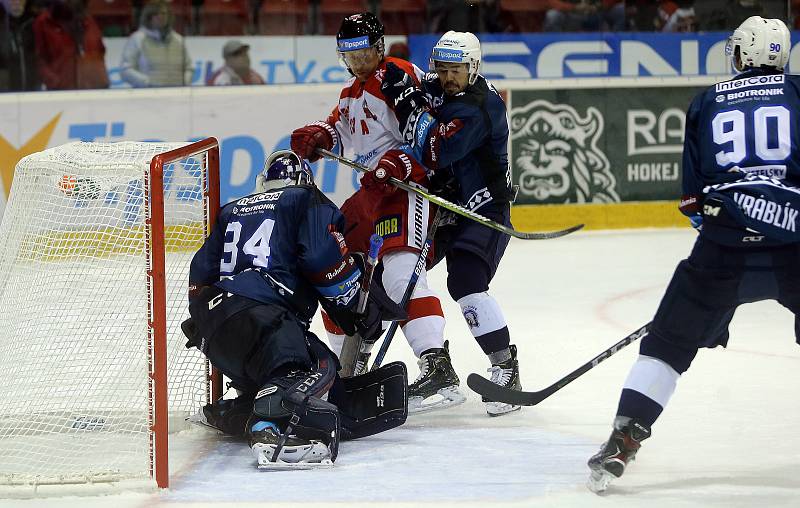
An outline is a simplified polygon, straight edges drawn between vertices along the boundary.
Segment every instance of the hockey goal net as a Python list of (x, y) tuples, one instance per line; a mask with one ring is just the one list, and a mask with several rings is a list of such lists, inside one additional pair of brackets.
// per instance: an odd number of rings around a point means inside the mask
[(110, 481), (153, 477), (161, 488), (168, 486), (168, 429), (210, 399), (211, 378), (208, 364), (196, 349), (187, 350), (179, 324), (188, 316), (186, 294), (190, 259), (207, 235), (219, 206), (218, 143), (211, 138), (193, 143), (72, 143), (27, 156), (17, 164), (9, 200), (0, 225), (0, 366), (3, 403), (0, 412), (0, 484), (41, 484)]

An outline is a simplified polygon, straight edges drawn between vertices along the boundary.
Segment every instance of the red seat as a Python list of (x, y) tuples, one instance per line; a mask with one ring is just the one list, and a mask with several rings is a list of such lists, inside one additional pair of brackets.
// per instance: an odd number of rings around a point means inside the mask
[(132, 20), (132, 4), (131, 0), (89, 0), (87, 7), (89, 13), (95, 20), (105, 34), (112, 35), (127, 35), (134, 27), (138, 26), (138, 20)]
[[(184, 35), (191, 35), (195, 33), (191, 30), (192, 19), (192, 9), (191, 0), (166, 0), (170, 5), (173, 20), (172, 27), (177, 33)], [(136, 20), (137, 27), (140, 20)]]
[(550, 2), (546, 0), (500, 0), (500, 6), (501, 16), (511, 28), (515, 32), (538, 32), (542, 30), (545, 14), (549, 7)]
[(327, 35), (336, 35), (343, 19), (350, 15), (368, 11), (367, 0), (321, 0), (320, 7), (321, 29), (321, 33)]
[(258, 25), (260, 34), (267, 35), (301, 35), (306, 32), (309, 16), (309, 4), (308, 0), (264, 0), (259, 13)]
[(427, 32), (426, 18), (426, 0), (382, 0), (380, 4), (380, 9), (379, 18), (384, 25), (387, 35), (407, 35), (413, 33), (423, 33)]
[(247, 6), (245, 0), (205, 0), (201, 10), (201, 33), (204, 35), (241, 35), (245, 33), (245, 29), (247, 25)]

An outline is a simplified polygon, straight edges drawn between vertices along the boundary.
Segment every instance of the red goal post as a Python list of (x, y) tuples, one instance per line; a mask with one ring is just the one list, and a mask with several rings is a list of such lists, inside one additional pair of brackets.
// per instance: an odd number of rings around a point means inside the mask
[[(151, 202), (150, 215), (146, 221), (149, 231), (147, 237), (151, 244), (147, 250), (150, 255), (148, 261), (148, 281), (152, 290), (152, 306), (148, 310), (149, 316), (148, 325), (151, 331), (148, 343), (151, 354), (150, 390), (149, 395), (152, 399), (153, 417), (151, 423), (151, 474), (160, 488), (167, 488), (169, 484), (168, 435), (167, 358), (167, 321), (166, 308), (165, 249), (164, 193), (153, 190), (164, 188), (164, 167), (175, 162), (206, 153), (208, 171), (206, 190), (204, 197), (208, 228), (205, 236), (210, 235), (210, 229), (215, 224), (220, 205), (219, 186), (219, 144), (217, 139), (212, 137), (157, 155), (151, 160), (148, 186), (151, 190)], [(211, 401), (222, 396), (222, 376), (213, 368), (210, 374)]]
[(187, 349), (179, 324), (188, 317), (187, 285), (190, 259), (210, 233), (219, 209), (219, 142), (212, 137), (191, 143), (134, 142), (100, 143), (70, 143), (30, 155), (19, 161), (0, 229), (0, 369), (5, 408), (0, 414), (0, 486), (91, 483), (152, 478), (160, 488), (169, 486), (169, 431), (185, 426), (185, 418), (221, 394), (221, 380), (197, 348)]

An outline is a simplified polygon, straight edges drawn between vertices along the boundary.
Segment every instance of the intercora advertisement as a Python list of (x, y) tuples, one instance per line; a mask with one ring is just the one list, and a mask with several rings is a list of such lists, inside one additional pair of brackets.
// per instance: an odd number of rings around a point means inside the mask
[(511, 144), (510, 151), (513, 178), (519, 189), (516, 204), (597, 203), (611, 203), (625, 201), (672, 200), (680, 197), (681, 162), (686, 110), (693, 97), (702, 88), (698, 86), (607, 88), (584, 88), (553, 90), (513, 90), (509, 110)]

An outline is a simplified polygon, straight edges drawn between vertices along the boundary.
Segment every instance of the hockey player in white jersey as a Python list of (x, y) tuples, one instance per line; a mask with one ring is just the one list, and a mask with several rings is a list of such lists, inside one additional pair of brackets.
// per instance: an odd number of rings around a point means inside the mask
[[(375, 232), (383, 235), (384, 241), (380, 256), (382, 274), (378, 280), (392, 299), (399, 302), (402, 298), (421, 251), (432, 214), (429, 203), (417, 195), (396, 189), (375, 179), (374, 174), (393, 177), (427, 187), (426, 171), (404, 147), (396, 116), (380, 89), (387, 63), (391, 62), (418, 83), (424, 73), (407, 61), (384, 56), (384, 27), (372, 13), (362, 13), (344, 18), (337, 36), (339, 58), (353, 76), (341, 91), (337, 104), (327, 119), (298, 128), (291, 135), (291, 149), (312, 162), (320, 158), (315, 149), (336, 149), (360, 163), (374, 169), (361, 179), (362, 187), (343, 204), (342, 209), (347, 221), (346, 242), (355, 250), (366, 252), (370, 235)], [(409, 413), (449, 407), (464, 402), (465, 397), (459, 389), (459, 380), (452, 366), (447, 344), (444, 340), (444, 319), (439, 298), (428, 286), (425, 271), (420, 276), (407, 307), (408, 318), (400, 327), (418, 359), (421, 374), (409, 387)], [(323, 315), (330, 343), (336, 353), (341, 354), (344, 338), (342, 331)], [(369, 357), (368, 353), (359, 356), (355, 371), (366, 368)]]

